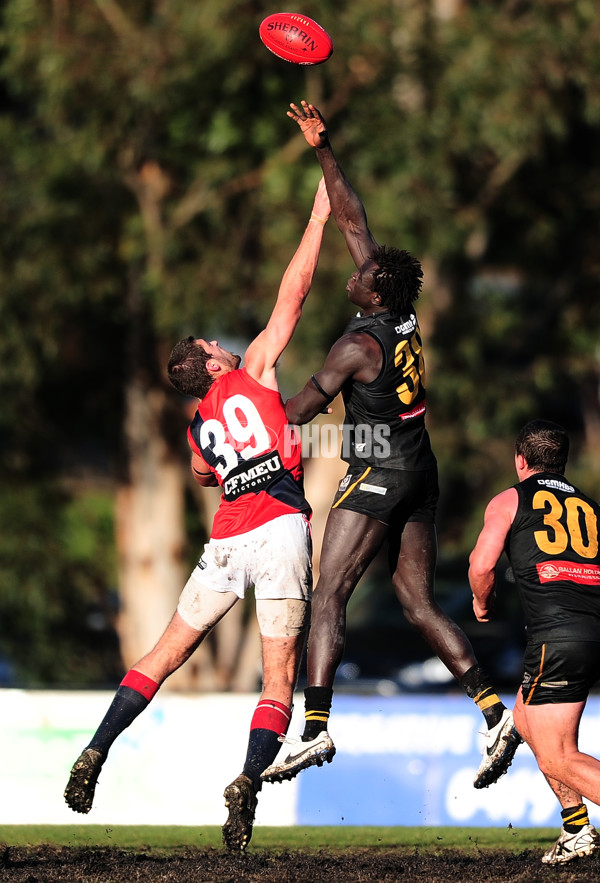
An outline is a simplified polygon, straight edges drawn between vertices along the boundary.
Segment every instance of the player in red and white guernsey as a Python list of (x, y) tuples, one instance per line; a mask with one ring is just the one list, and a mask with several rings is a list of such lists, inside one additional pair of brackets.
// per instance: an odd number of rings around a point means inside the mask
[(168, 366), (169, 379), (181, 393), (199, 398), (198, 410), (187, 434), (192, 451), (191, 465), (195, 478), (202, 486), (222, 486), (223, 494), (204, 553), (182, 592), (174, 616), (156, 646), (127, 673), (94, 737), (75, 763), (65, 793), (66, 802), (75, 812), (90, 812), (99, 772), (115, 739), (145, 708), (165, 679), (188, 659), (214, 626), (253, 586), (262, 643), (263, 691), (251, 722), (247, 753), (242, 772), (224, 791), (229, 814), (222, 833), (227, 848), (242, 852), (250, 841), (262, 771), (274, 761), (290, 722), (292, 701), (309, 620), (312, 586), (311, 510), (304, 496), (301, 451), (293, 430), (288, 424), (276, 377), (276, 364), (296, 328), (316, 270), (324, 228), (330, 209), (326, 187), (321, 179), (303, 238), (283, 277), (274, 308), (266, 327), (247, 348), (242, 369), (240, 357), (222, 348), (216, 340), (188, 337), (173, 347)]
[(564, 429), (551, 421), (538, 420), (528, 423), (517, 436), (515, 462), (519, 483), (494, 497), (486, 508), (484, 525), (470, 558), (469, 578), (474, 597), (473, 608), (478, 621), (487, 622), (493, 617), (496, 566), (504, 551), (508, 556), (524, 611), (527, 634), (523, 680), (514, 709), (514, 718), (518, 731), (532, 749), (539, 766), (561, 806), (563, 824), (559, 839), (541, 859), (546, 864), (560, 864), (591, 853), (600, 847), (599, 835), (590, 823), (584, 797), (600, 805), (600, 760), (578, 750), (579, 723), (591, 688), (600, 681), (600, 505), (564, 477), (570, 441)]
[[(226, 372), (199, 403), (196, 415), (188, 431), (188, 440), (193, 453), (193, 470), (200, 480), (207, 471), (223, 488), (222, 500), (213, 522), (211, 537), (216, 540), (243, 534), (283, 515), (301, 512), (310, 517), (310, 508), (303, 493), (303, 470), (299, 440), (288, 423), (279, 391), (261, 384), (252, 374), (252, 358), (248, 369), (248, 353), (246, 367)], [(179, 345), (183, 355), (181, 365), (185, 365), (185, 350), (197, 345), (191, 338)], [(216, 342), (203, 342), (202, 346), (209, 351), (215, 348)]]

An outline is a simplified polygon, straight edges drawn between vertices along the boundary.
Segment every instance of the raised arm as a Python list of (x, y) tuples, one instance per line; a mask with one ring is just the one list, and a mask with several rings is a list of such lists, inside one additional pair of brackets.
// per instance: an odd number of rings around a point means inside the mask
[(249, 346), (244, 357), (244, 362), (247, 372), (263, 385), (277, 390), (275, 367), (278, 359), (290, 341), (301, 316), (303, 304), (310, 290), (318, 262), (324, 227), (330, 212), (330, 204), (324, 180), (320, 180), (310, 218), (299, 246), (285, 272), (281, 282), (275, 306), (266, 327)]
[(515, 488), (509, 488), (492, 499), (486, 509), (483, 526), (469, 560), (469, 581), (473, 595), (473, 610), (478, 621), (485, 622), (492, 618), (495, 601), (495, 568), (502, 554), (518, 505), (518, 496)]
[(332, 347), (328, 354), (322, 369), (312, 376), (301, 391), (285, 403), (286, 417), (290, 423), (300, 425), (308, 422), (324, 410), (340, 391), (346, 382), (353, 378), (367, 383), (374, 378), (368, 372), (381, 356), (381, 351), (377, 342), (368, 335), (361, 333), (348, 333), (338, 340)]
[(314, 148), (323, 173), (331, 204), (331, 212), (345, 240), (350, 253), (357, 267), (360, 268), (378, 246), (369, 228), (365, 208), (336, 159), (331, 146), (325, 121), (317, 108), (303, 100), (300, 108), (292, 103), (288, 116), (297, 122), (308, 144)]

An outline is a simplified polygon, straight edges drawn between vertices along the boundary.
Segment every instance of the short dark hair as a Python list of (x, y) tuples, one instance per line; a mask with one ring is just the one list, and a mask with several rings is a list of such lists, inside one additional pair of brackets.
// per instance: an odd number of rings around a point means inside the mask
[(420, 262), (407, 251), (383, 245), (377, 248), (370, 257), (378, 266), (373, 272), (373, 290), (379, 294), (382, 305), (387, 307), (392, 316), (397, 316), (408, 311), (414, 301), (418, 299), (422, 285), (423, 273)]
[(213, 382), (213, 378), (206, 368), (206, 363), (210, 356), (196, 341), (192, 335), (179, 341), (174, 347), (168, 361), (167, 369), (170, 382), (182, 394), (202, 399), (206, 396)]
[(524, 457), (530, 469), (541, 472), (551, 472), (564, 474), (568, 457), (570, 443), (568, 434), (563, 427), (550, 421), (538, 419), (527, 423), (518, 434), (516, 441), (516, 453)]

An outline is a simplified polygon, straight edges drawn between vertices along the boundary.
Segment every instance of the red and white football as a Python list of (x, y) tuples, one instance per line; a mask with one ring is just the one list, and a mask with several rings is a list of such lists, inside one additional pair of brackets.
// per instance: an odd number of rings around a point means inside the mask
[(264, 44), (273, 54), (286, 61), (297, 64), (306, 65), (313, 65), (323, 63), (329, 59), (333, 51), (333, 42), (328, 33), (315, 21), (305, 16), (294, 13), (282, 12), (269, 15), (261, 23), (259, 29), (260, 38)]

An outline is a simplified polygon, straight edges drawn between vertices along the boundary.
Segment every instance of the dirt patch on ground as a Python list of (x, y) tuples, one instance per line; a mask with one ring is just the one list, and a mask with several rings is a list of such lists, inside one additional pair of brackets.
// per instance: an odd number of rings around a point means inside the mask
[(297, 883), (391, 883), (395, 881), (427, 881), (431, 883), (487, 883), (491, 881), (510, 881), (514, 883), (534, 883), (553, 880), (563, 883), (588, 883), (600, 880), (600, 854), (582, 858), (558, 867), (547, 867), (540, 864), (540, 854), (529, 849), (518, 855), (497, 851), (484, 851), (468, 856), (457, 850), (445, 850), (432, 854), (422, 851), (357, 849), (347, 850), (342, 854), (325, 851), (311, 852), (258, 852), (237, 856), (218, 849), (188, 849), (169, 854), (106, 848), (38, 847), (0, 847), (0, 879), (12, 883), (131, 883), (139, 881), (192, 883)]

